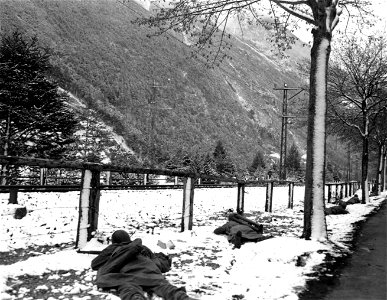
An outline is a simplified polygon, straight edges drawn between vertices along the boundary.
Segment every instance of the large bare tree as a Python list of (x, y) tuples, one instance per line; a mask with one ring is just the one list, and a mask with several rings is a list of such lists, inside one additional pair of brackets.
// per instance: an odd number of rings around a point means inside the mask
[(383, 131), (379, 119), (387, 106), (387, 99), (385, 94), (385, 90), (387, 86), (387, 58), (385, 54), (387, 44), (384, 38), (369, 37), (365, 40), (357, 37), (343, 40), (337, 51), (330, 68), (330, 74), (328, 82), (328, 93), (329, 109), (332, 113), (333, 117), (330, 122), (342, 124), (344, 136), (352, 137), (351, 133), (360, 138), (362, 151), (362, 174), (361, 178), (362, 194), (362, 202), (365, 203), (369, 201), (368, 177), (369, 153), (371, 134), (374, 132), (373, 136), (382, 138), (381, 134), (377, 135), (377, 131)]
[[(375, 144), (377, 149), (378, 164), (376, 169), (375, 182), (375, 187), (373, 191), (378, 194), (385, 189), (385, 180), (386, 166), (387, 144), (387, 105), (386, 103), (384, 110), (379, 113), (376, 119), (375, 127), (371, 136), (373, 144)], [(387, 100), (387, 94), (386, 97)]]
[(269, 27), (273, 29), (273, 40), (282, 49), (286, 49), (292, 41), (289, 33), (298, 21), (302, 20), (312, 27), (313, 41), (311, 51), (309, 106), (306, 178), (304, 213), (304, 228), (303, 235), (304, 239), (327, 240), (327, 235), (324, 208), (324, 179), (326, 127), (326, 112), (327, 72), (331, 46), (332, 35), (343, 11), (353, 20), (354, 14), (367, 14), (367, 9), (370, 1), (362, 0), (222, 0), (176, 0), (163, 5), (155, 16), (145, 19), (140, 22), (158, 28), (161, 33), (172, 29), (185, 35), (189, 40), (190, 45), (196, 45), (199, 50), (203, 50), (209, 46), (213, 46), (214, 52), (206, 51), (207, 57), (219, 58), (223, 46), (228, 47), (227, 40), (228, 34), (226, 30), (228, 22), (231, 18), (245, 19)]

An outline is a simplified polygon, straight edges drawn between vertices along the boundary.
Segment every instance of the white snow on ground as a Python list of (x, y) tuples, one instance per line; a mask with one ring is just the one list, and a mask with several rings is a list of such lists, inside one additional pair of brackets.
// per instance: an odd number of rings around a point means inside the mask
[[(133, 234), (133, 238), (142, 238), (144, 244), (156, 252), (163, 252), (174, 257), (172, 270), (165, 275), (172, 284), (185, 286), (190, 296), (200, 299), (243, 299), (292, 299), (298, 299), (297, 294), (305, 288), (306, 281), (314, 267), (322, 263), (327, 251), (334, 254), (338, 245), (348, 251), (346, 242), (350, 240), (354, 229), (353, 225), (379, 206), (386, 197), (386, 193), (378, 197), (372, 197), (370, 203), (350, 205), (346, 209), (351, 213), (344, 215), (326, 216), (330, 242), (322, 243), (300, 239), (303, 221), (303, 187), (296, 186), (294, 196), (294, 210), (287, 209), (287, 187), (274, 187), (273, 213), (264, 213), (265, 187), (247, 187), (245, 197), (245, 212), (248, 217), (264, 225), (264, 233), (274, 237), (257, 243), (248, 243), (235, 250), (225, 237), (213, 234), (213, 230), (225, 223), (228, 210), (236, 208), (237, 188), (203, 189), (195, 189), (194, 206), (194, 227), (192, 231), (180, 232), (180, 218), (183, 194), (182, 190), (112, 191), (103, 191), (101, 197), (99, 227), (99, 234), (109, 236), (114, 230), (123, 228)], [(77, 225), (79, 197), (79, 191), (66, 193), (19, 193), (19, 204), (27, 206), (28, 214), (22, 219), (13, 219), (14, 207), (7, 204), (9, 194), (0, 194), (0, 212), (1, 216), (0, 239), (0, 251), (10, 251), (11, 256), (16, 249), (37, 245), (51, 245), (74, 242)], [(17, 276), (49, 274), (50, 285), (42, 280), (40, 289), (60, 296), (47, 299), (119, 299), (114, 295), (97, 291), (93, 283), (96, 273), (90, 269), (90, 262), (96, 255), (77, 253), (76, 249), (69, 247), (64, 249), (47, 253), (32, 253), (34, 256), (10, 265), (0, 265), (0, 299), (29, 299), (24, 296), (29, 291), (22, 287), (17, 292), (7, 285), (7, 280), (18, 280)], [(67, 275), (58, 275), (58, 270), (76, 270), (80, 280), (70, 285), (55, 285), (55, 280)], [(157, 245), (159, 241), (166, 243), (170, 240), (175, 245), (174, 249), (163, 249)], [(94, 249), (106, 247), (93, 240), (88, 247)], [(304, 263), (300, 265), (296, 262), (302, 255)]]

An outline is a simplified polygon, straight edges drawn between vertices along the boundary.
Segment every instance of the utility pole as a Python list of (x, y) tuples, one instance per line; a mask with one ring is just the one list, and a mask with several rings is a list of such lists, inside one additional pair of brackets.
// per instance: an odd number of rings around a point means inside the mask
[(149, 118), (148, 124), (148, 128), (149, 146), (148, 144), (149, 150), (149, 156), (151, 167), (155, 166), (154, 165), (154, 147), (155, 149), (154, 140), (154, 125), (155, 121), (154, 108), (155, 104), (156, 104), (157, 90), (160, 86), (156, 85), (156, 81), (154, 79), (151, 88), (151, 94), (149, 98), (148, 97)]
[(348, 183), (351, 179), (351, 152), (350, 143), (348, 143), (347, 160), (348, 165), (347, 178)]
[(148, 126), (149, 146), (149, 150), (148, 154), (149, 154), (150, 163), (151, 167), (154, 167), (155, 161), (155, 128), (155, 110), (166, 110), (171, 108), (156, 108), (157, 89), (165, 86), (157, 85), (155, 80), (153, 80), (153, 83), (151, 87), (151, 94), (149, 98), (148, 97), (149, 119)]
[[(286, 166), (287, 144), (287, 130), (288, 118), (296, 118), (296, 116), (288, 116), (288, 101), (292, 99), (302, 92), (304, 89), (297, 87), (288, 87), (286, 83), (284, 83), (284, 87), (280, 88), (274, 87), (274, 90), (282, 90), (283, 92), (282, 115), (281, 120), (282, 118), (281, 135), (280, 155), (279, 170), (279, 176), (281, 180), (286, 180), (287, 175), (286, 174)], [(288, 99), (288, 90), (300, 91)]]

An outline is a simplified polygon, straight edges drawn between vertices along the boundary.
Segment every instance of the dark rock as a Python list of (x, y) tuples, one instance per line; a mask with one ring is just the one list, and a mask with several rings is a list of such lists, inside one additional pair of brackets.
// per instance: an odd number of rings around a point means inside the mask
[(19, 207), (15, 209), (14, 218), (17, 219), (21, 219), (25, 217), (27, 213), (27, 211), (26, 207)]

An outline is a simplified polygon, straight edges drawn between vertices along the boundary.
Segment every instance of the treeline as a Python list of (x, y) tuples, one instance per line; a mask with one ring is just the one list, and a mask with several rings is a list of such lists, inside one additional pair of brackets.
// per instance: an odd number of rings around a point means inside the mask
[[(149, 167), (155, 166), (173, 169), (189, 169), (196, 172), (214, 175), (223, 175), (249, 177), (257, 179), (278, 178), (278, 160), (259, 149), (252, 153), (253, 161), (246, 161), (246, 167), (242, 167), (234, 162), (223, 140), (218, 140), (213, 146), (212, 150), (209, 146), (206, 150), (194, 148), (189, 151), (182, 148), (175, 151), (161, 151), (157, 144), (157, 134), (151, 146), (149, 141), (134, 140), (130, 141), (131, 150), (113, 138), (112, 129), (108, 129), (100, 120), (100, 113), (93, 110), (69, 105), (70, 101), (69, 96), (64, 92), (60, 92), (57, 82), (52, 79), (53, 69), (50, 63), (50, 51), (40, 46), (36, 37), (28, 38), (16, 30), (11, 34), (2, 36), (0, 48), (0, 57), (1, 61), (0, 70), (1, 77), (0, 86), (3, 95), (0, 108), (1, 136), (1, 154), (17, 156), (32, 156), (46, 158), (59, 158), (92, 162), (138, 165)], [(294, 143), (287, 154), (286, 166), (289, 179), (303, 181), (304, 167), (299, 150)], [(3, 184), (6, 177), (11, 177), (12, 170), (3, 165), (2, 172)], [(112, 93), (116, 93), (116, 97), (120, 97), (120, 92), (112, 87)]]
[[(148, 137), (138, 138), (141, 134), (134, 130), (131, 139), (126, 131), (113, 123), (113, 128), (107, 128), (101, 121), (101, 112), (86, 108), (70, 106), (71, 102), (67, 94), (59, 91), (57, 82), (52, 79), (53, 68), (50, 62), (50, 50), (40, 46), (36, 37), (28, 38), (17, 31), (2, 36), (0, 48), (0, 84), (2, 97), (0, 104), (1, 139), (0, 150), (2, 155), (29, 156), (71, 159), (94, 162), (122, 163), (150, 167), (154, 166), (175, 169), (188, 169), (205, 174), (238, 176), (257, 179), (278, 178), (278, 159), (261, 148), (251, 150), (249, 156), (240, 154), (245, 158), (245, 163), (241, 164), (235, 161), (230, 153), (228, 142), (220, 139), (214, 141), (205, 147), (179, 148), (169, 147), (163, 148), (156, 128), (152, 128), (154, 132), (149, 132), (149, 126), (144, 123), (144, 131), (148, 133)], [(345, 147), (330, 149), (327, 159), (326, 176), (327, 181), (354, 179), (352, 175), (356, 166), (352, 158), (335, 159), (339, 154), (345, 152)], [(378, 113), (370, 124), (371, 133), (368, 138), (371, 142), (371, 155), (377, 151), (372, 151), (374, 147), (381, 152), (378, 157), (385, 156), (385, 134), (383, 118), (385, 114), (385, 103), (380, 101), (376, 107)], [(305, 167), (299, 148), (293, 142), (286, 156), (285, 166), (288, 179), (304, 181)], [(333, 118), (342, 107), (330, 101), (331, 132), (347, 140), (351, 144), (356, 143), (356, 132), (348, 135), (350, 128), (339, 117)], [(121, 142), (117, 142), (113, 136), (113, 130), (126, 137), (125, 142), (130, 145), (130, 149)], [(118, 86), (110, 88), (110, 92), (116, 99), (122, 97), (123, 91)], [(2, 179), (10, 175), (12, 171), (2, 165)], [(359, 153), (360, 147), (355, 148), (348, 146), (353, 153)], [(186, 128), (187, 132), (194, 134), (197, 129)], [(354, 119), (354, 125), (361, 124), (361, 119)], [(102, 119), (109, 120), (109, 114)], [(268, 132), (260, 130), (262, 135)], [(348, 109), (343, 112), (348, 116)], [(331, 89), (330, 97), (335, 90)], [(253, 158), (249, 162), (248, 157)]]

